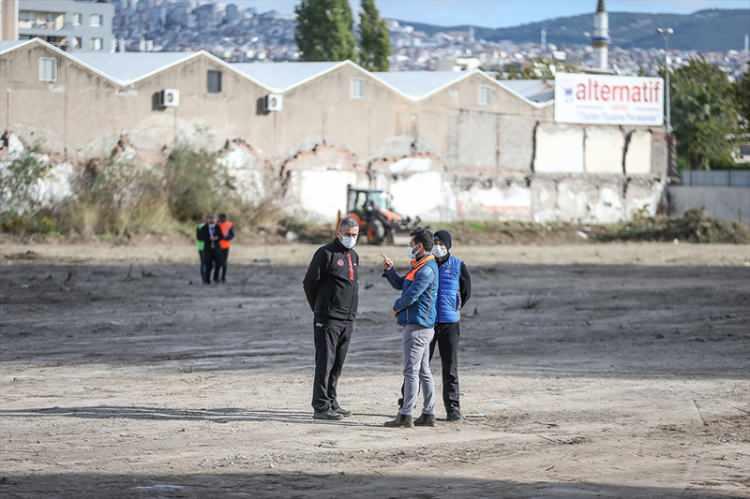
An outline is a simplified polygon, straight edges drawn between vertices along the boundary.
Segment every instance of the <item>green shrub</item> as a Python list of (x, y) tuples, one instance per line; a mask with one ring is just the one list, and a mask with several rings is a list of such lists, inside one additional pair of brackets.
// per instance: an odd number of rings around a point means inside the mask
[(32, 214), (28, 213), (21, 213), (6, 211), (0, 215), (0, 232), (10, 233), (24, 236), (37, 234), (46, 235), (57, 234), (61, 232), (58, 222), (56, 214), (49, 211), (40, 211)]
[(10, 162), (4, 170), (0, 172), (0, 213), (7, 212), (32, 213), (40, 208), (38, 202), (34, 199), (33, 192), (34, 187), (51, 171), (51, 165), (39, 160), (37, 155), (32, 152), (27, 152), (20, 157)]
[(156, 171), (127, 162), (108, 161), (104, 163), (91, 162), (77, 184), (75, 199), (67, 204), (60, 210), (64, 231), (76, 233), (88, 237), (96, 235), (109, 234), (120, 237), (142, 232), (165, 232), (171, 225), (163, 187), (163, 179)]
[[(135, 163), (111, 159), (90, 161), (74, 182), (74, 194), (71, 199), (43, 212), (38, 205), (31, 211), (33, 186), (50, 171), (51, 167), (40, 162), (34, 154), (28, 154), (13, 162), (0, 177), (0, 231), (22, 235), (60, 233), (69, 235), (126, 238), (139, 233), (183, 233), (192, 238), (194, 231), (192, 224), (209, 213), (226, 212), (243, 229), (261, 226), (275, 227), (281, 217), (280, 208), (274, 200), (268, 199), (253, 203), (243, 202), (231, 176), (218, 160), (219, 154), (182, 146), (172, 151), (164, 165), (150, 168)], [(2, 207), (10, 207), (3, 212)]]
[(206, 213), (221, 211), (226, 211), (231, 205), (227, 192), (232, 192), (233, 188), (225, 169), (220, 166), (217, 161), (217, 154), (208, 152), (204, 150), (197, 151), (184, 146), (180, 146), (171, 152), (165, 168), (167, 200), (171, 215), (180, 222), (196, 222), (202, 219)]

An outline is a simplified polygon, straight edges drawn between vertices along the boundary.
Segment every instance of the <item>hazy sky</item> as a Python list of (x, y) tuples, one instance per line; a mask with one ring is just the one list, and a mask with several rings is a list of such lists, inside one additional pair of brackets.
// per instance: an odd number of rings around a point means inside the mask
[[(381, 12), (386, 17), (440, 24), (473, 24), (492, 27), (510, 26), (555, 17), (593, 12), (597, 0), (376, 0)], [(687, 13), (706, 8), (750, 8), (750, 0), (607, 0), (607, 6), (610, 11), (630, 11)], [(291, 13), (297, 0), (233, 0), (238, 3), (256, 6), (262, 10), (275, 9), (284, 12)], [(360, 0), (351, 0), (353, 5), (358, 5)]]

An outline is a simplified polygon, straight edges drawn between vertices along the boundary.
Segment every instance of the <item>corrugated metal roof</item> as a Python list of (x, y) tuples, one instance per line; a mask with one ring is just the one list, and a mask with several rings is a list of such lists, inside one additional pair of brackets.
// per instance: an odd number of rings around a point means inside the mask
[(0, 53), (4, 53), (24, 44), (29, 43), (29, 40), (19, 40), (17, 41), (0, 41)]
[(341, 62), (280, 62), (276, 63), (245, 63), (231, 64), (232, 67), (261, 84), (269, 88), (279, 91), (284, 91), (301, 83), (316, 77), (342, 64)]
[(402, 71), (398, 72), (385, 72), (375, 73), (375, 76), (403, 94), (414, 99), (420, 99), (440, 89), (467, 77), (474, 73), (466, 72), (444, 71), (443, 72), (415, 71)]
[(498, 80), (499, 84), (526, 99), (533, 102), (542, 103), (550, 101), (554, 99), (554, 86), (548, 82), (541, 80)]
[(182, 52), (171, 53), (159, 52), (140, 53), (136, 52), (113, 53), (95, 52), (76, 52), (68, 54), (73, 58), (115, 81), (123, 85), (140, 79), (153, 73), (185, 60), (196, 55), (196, 53)]

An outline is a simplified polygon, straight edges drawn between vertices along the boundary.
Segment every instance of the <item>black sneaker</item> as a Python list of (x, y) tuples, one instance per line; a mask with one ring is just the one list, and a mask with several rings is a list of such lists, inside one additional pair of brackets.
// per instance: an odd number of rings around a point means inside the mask
[(435, 416), (433, 415), (423, 414), (413, 422), (415, 426), (426, 426), (435, 427)]
[(332, 410), (343, 417), (350, 417), (352, 414), (352, 412), (341, 407), (339, 407)]
[(460, 412), (461, 411), (455, 410), (453, 411), (448, 412), (447, 417), (447, 421), (450, 422), (460, 422), (464, 419)]
[(313, 419), (324, 420), (330, 420), (337, 421), (343, 419), (343, 416), (333, 410), (328, 410), (324, 411), (316, 411), (313, 416)]

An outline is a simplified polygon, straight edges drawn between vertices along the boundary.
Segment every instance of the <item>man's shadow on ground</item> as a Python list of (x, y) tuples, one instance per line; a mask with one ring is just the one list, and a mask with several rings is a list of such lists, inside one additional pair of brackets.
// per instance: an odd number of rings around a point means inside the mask
[[(58, 407), (12, 410), (0, 410), (0, 417), (71, 417), (85, 419), (125, 419), (179, 421), (208, 421), (216, 423), (249, 422), (275, 422), (295, 424), (334, 425), (340, 426), (382, 428), (382, 425), (354, 421), (349, 418), (337, 421), (330, 421), (313, 419), (312, 412), (306, 412), (291, 410), (270, 409), (258, 410), (235, 408), (189, 409), (181, 409), (154, 407), (130, 406), (90, 406), (88, 407)], [(354, 414), (351, 416), (376, 417), (390, 418), (389, 416), (377, 414)]]

